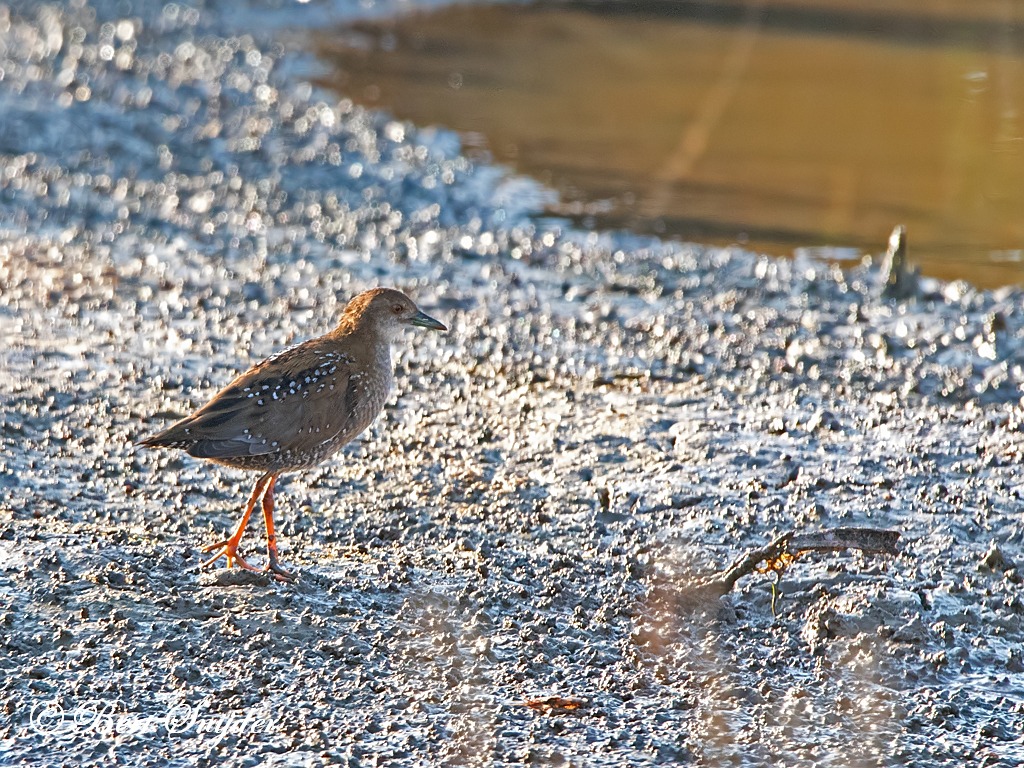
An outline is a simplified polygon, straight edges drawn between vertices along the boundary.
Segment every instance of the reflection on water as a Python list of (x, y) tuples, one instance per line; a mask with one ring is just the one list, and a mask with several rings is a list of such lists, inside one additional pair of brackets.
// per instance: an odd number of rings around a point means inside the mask
[(420, 125), (441, 124), (462, 131), (500, 160), (555, 187), (563, 196), (559, 212), (596, 227), (622, 226), (705, 242), (741, 242), (764, 252), (789, 255), (798, 246), (831, 245), (879, 252), (896, 223), (908, 225), (911, 259), (933, 276), (968, 279), (986, 286), (1024, 282), (1024, 3), (1014, 0), (752, 0), (748, 2), (605, 2), (461, 6), (316, 35), (317, 53), (336, 67), (328, 85), (363, 103), (380, 106)]

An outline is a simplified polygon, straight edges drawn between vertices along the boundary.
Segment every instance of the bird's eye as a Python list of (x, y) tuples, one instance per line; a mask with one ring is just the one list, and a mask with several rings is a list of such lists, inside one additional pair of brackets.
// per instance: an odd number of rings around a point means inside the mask
[(403, 309), (402, 305), (398, 304), (394, 304), (396, 305), (393, 305), (392, 310), (394, 314), (398, 315), (402, 314), (403, 310)]

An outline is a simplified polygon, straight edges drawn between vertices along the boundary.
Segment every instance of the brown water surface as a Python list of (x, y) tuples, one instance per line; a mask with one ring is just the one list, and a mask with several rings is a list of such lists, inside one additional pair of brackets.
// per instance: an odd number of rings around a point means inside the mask
[(930, 275), (994, 286), (1024, 281), (1024, 4), (1015, 0), (802, 0), (728, 3), (610, 1), (516, 5), (463, 5), (315, 34), (315, 50), (335, 67), (326, 84), (361, 103), (386, 108), (402, 119), (454, 128), (495, 158), (558, 189), (562, 198), (556, 212), (597, 228), (618, 226), (703, 242), (740, 243), (767, 253), (790, 255), (796, 247), (826, 245), (879, 253), (895, 223), (908, 225), (911, 259)]

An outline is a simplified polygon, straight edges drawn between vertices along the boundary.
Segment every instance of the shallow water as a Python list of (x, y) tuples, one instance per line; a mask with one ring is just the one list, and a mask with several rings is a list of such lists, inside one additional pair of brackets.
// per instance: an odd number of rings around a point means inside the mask
[(344, 95), (423, 125), (451, 126), (499, 160), (558, 189), (562, 201), (549, 209), (590, 227), (623, 227), (700, 242), (739, 243), (758, 251), (787, 256), (802, 246), (830, 246), (878, 254), (895, 224), (907, 225), (912, 259), (929, 275), (992, 287), (1024, 281), (1024, 6), (1009, 2), (972, 3), (910, 2), (860, 4), (841, 0), (732, 4), (650, 1), (639, 3), (462, 4), (314, 33), (313, 49), (335, 69), (321, 81)]

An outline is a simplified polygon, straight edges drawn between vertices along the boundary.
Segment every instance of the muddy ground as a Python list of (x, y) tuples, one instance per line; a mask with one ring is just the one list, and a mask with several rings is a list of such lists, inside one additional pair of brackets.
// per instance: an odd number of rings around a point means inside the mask
[[(317, 64), (277, 34), (282, 11), (256, 3), (194, 5), (86, 0), (50, 5), (24, 1), (0, 8), (0, 755), (3, 765), (608, 765), (1018, 766), (1024, 759), (1024, 639), (1021, 397), (1024, 384), (1024, 293), (923, 280), (905, 302), (883, 300), (876, 266), (771, 261), (748, 253), (579, 231), (536, 216), (544, 190), (463, 157), (455, 134), (399, 123), (309, 85)], [(375, 284), (399, 285), (452, 331), (411, 336), (397, 348), (397, 388), (384, 416), (339, 458), (278, 485), (282, 559), (301, 574), (294, 586), (198, 566), (200, 548), (233, 526), (253, 477), (171, 453), (135, 451), (131, 441), (191, 410), (252, 361), (331, 327), (345, 299)], [(900, 555), (808, 554), (782, 573), (773, 611), (771, 577), (754, 574), (721, 600), (694, 605), (691, 585), (779, 533), (855, 525), (900, 531)], [(290, 23), (326, 10), (323, 2), (286, 8)], [(332, 13), (381, 12), (338, 0)], [(258, 523), (245, 541), (256, 560), (261, 553)], [(533, 709), (522, 702), (551, 697), (556, 707)]]

